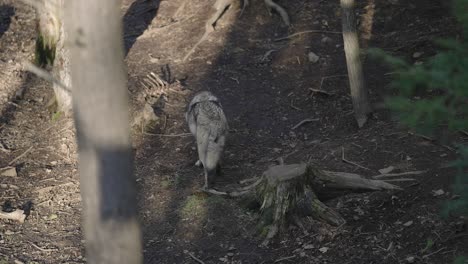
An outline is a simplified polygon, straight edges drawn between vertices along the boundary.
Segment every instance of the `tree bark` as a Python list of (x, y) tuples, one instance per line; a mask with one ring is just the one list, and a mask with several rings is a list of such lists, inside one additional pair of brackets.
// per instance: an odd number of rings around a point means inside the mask
[[(36, 43), (36, 64), (41, 67), (48, 66), (52, 66), (52, 74), (63, 84), (70, 89), (72, 86), (71, 80), (69, 52), (65, 46), (66, 34), (63, 25), (63, 10), (64, 0), (47, 0), (43, 2), (42, 8), (38, 12), (38, 37)], [(53, 87), (57, 109), (54, 110), (63, 112), (67, 116), (71, 114), (72, 107), (71, 90), (65, 90), (56, 84), (53, 84)]]
[(340, 0), (342, 11), (342, 22), (344, 46), (346, 56), (348, 75), (355, 117), (359, 127), (361, 127), (367, 122), (368, 116), (371, 111), (368, 97), (367, 88), (365, 87), (361, 61), (360, 58), (360, 52), (357, 32), (354, 11), (354, 0)]
[(124, 68), (123, 34), (120, 13), (121, 1), (109, 0), (78, 0), (80, 1), (65, 1), (65, 28), (68, 35), (67, 42), (70, 51), (73, 92), (73, 110), (79, 149), (79, 169), (83, 207), (83, 225), (88, 263), (111, 264), (134, 264), (142, 262), (142, 248), (140, 228), (137, 218), (136, 193), (130, 137), (128, 93), (126, 87), (126, 74)]

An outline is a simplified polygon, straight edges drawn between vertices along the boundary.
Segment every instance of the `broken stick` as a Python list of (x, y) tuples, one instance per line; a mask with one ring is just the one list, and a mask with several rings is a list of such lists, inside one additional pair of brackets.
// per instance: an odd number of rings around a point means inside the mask
[(344, 149), (344, 147), (342, 147), (342, 161), (349, 164), (356, 166), (363, 169), (370, 170), (369, 168), (365, 167), (354, 162), (350, 161), (345, 158)]
[(301, 121), (293, 127), (292, 126), (292, 130), (294, 130), (306, 123), (311, 122), (319, 121), (319, 119), (317, 118), (313, 119), (309, 118), (307, 119), (305, 119)]

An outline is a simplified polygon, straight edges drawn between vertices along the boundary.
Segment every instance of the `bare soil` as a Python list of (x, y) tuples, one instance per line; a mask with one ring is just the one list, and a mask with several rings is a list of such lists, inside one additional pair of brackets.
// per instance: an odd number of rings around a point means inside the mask
[[(290, 14), (293, 26), (286, 28), (277, 14), (269, 15), (262, 1), (252, 1), (240, 18), (241, 2), (230, 7), (216, 25), (216, 29), (186, 62), (181, 60), (202, 35), (214, 1), (165, 1), (125, 0), (122, 7), (129, 90), (134, 101), (144, 92), (141, 82), (151, 71), (168, 80), (178, 80), (165, 90), (166, 100), (159, 101), (155, 108), (161, 122), (148, 133), (134, 132), (136, 172), (139, 189), (139, 209), (143, 226), (145, 263), (405, 263), (452, 263), (457, 255), (468, 255), (466, 219), (458, 216), (443, 218), (439, 215), (444, 202), (452, 198), (451, 185), (455, 171), (444, 166), (456, 157), (456, 152), (448, 145), (410, 134), (386, 110), (377, 109), (365, 128), (358, 129), (353, 118), (341, 33), (339, 1), (277, 0)], [(4, 210), (23, 208), (30, 213), (24, 224), (6, 220), (0, 221), (0, 263), (85, 263), (80, 224), (81, 209), (74, 128), (71, 120), (51, 115), (45, 106), (52, 93), (49, 84), (21, 70), (21, 61), (32, 59), (35, 39), (34, 11), (17, 1), (0, 0), (0, 168), (13, 165), (19, 174), (15, 177), (0, 176), (0, 200)], [(224, 173), (215, 186), (221, 190), (243, 179), (256, 176), (282, 156), (286, 163), (313, 162), (324, 169), (357, 173), (368, 176), (379, 174), (378, 169), (394, 166), (396, 172), (427, 170), (424, 174), (414, 176), (416, 181), (399, 183), (403, 191), (347, 194), (326, 202), (343, 215), (348, 223), (336, 228), (305, 218), (308, 234), (293, 226), (267, 248), (260, 247), (261, 237), (256, 234), (257, 212), (246, 208), (241, 201), (203, 195), (198, 192), (203, 183), (202, 170), (192, 165), (197, 160), (193, 137), (185, 135), (188, 131), (183, 117), (186, 104), (194, 92), (209, 89), (221, 98), (231, 129), (225, 156)], [(433, 56), (436, 51), (432, 39), (457, 35), (457, 26), (445, 7), (437, 1), (370, 0), (360, 3), (358, 9), (362, 47), (378, 47), (414, 62)], [(366, 58), (364, 68), (372, 102), (376, 106), (390, 93), (391, 70), (380, 63)], [(306, 33), (280, 41), (275, 40), (294, 33), (314, 29), (324, 33)], [(308, 62), (309, 51), (321, 57), (317, 63)], [(294, 129), (295, 125), (306, 118), (319, 119)], [(347, 158), (360, 166), (342, 162), (342, 150)], [(311, 92), (310, 88), (324, 90), (329, 94)], [(460, 136), (452, 140), (459, 143), (468, 140)], [(415, 52), (423, 54), (414, 59)], [(183, 2), (185, 7), (177, 12)]]

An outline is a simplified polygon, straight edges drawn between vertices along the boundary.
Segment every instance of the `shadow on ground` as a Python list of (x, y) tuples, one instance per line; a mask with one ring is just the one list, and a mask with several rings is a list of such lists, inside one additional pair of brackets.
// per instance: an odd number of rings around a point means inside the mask
[[(159, 6), (159, 0), (135, 0), (130, 6), (127, 10), (123, 18), (124, 29), (125, 51), (125, 55), (127, 55), (139, 36), (150, 26), (153, 20), (157, 15), (158, 10)], [(125, 1), (126, 3), (130, 1)]]
[(0, 39), (4, 33), (8, 30), (11, 22), (12, 17), (16, 14), (15, 13), (13, 6), (2, 4), (4, 5), (0, 5)]

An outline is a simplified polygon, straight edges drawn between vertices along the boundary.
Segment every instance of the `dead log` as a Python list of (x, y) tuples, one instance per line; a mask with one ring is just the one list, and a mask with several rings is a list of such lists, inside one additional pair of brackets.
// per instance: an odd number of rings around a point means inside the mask
[(286, 226), (286, 220), (291, 218), (293, 219), (301, 215), (311, 216), (317, 220), (322, 221), (334, 226), (338, 226), (345, 224), (345, 220), (334, 210), (328, 207), (318, 199), (317, 194), (329, 190), (373, 191), (378, 190), (402, 190), (398, 186), (379, 180), (367, 179), (357, 174), (342, 172), (325, 171), (317, 168), (311, 164), (292, 164), (288, 165), (283, 165), (273, 166), (267, 169), (259, 179), (252, 184), (238, 189), (231, 192), (224, 192), (212, 190), (207, 190), (208, 193), (233, 197), (237, 197), (249, 194), (261, 204), (260, 210), (261, 214), (260, 221), (260, 225), (265, 238), (263, 245), (267, 245), (271, 239), (277, 235), (280, 230)]

